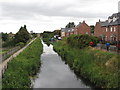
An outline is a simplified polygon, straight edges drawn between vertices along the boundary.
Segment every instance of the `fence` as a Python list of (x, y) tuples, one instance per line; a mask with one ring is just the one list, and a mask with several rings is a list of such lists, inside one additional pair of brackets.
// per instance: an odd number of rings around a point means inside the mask
[[(105, 44), (97, 44), (96, 48), (108, 50), (107, 49)], [(109, 50), (109, 51), (113, 52), (117, 52), (117, 47), (113, 45), (110, 45)]]
[(11, 49), (7, 52), (1, 55), (0, 54), (0, 58), (1, 62), (2, 62), (7, 59), (7, 58), (13, 54), (21, 48), (22, 47), (19, 46), (15, 47)]

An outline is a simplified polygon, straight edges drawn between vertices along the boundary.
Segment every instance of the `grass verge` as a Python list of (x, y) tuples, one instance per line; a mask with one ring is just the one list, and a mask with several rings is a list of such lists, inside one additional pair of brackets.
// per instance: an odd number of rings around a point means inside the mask
[(66, 43), (66, 39), (63, 39), (63, 40), (53, 44), (54, 48), (54, 49), (65, 61), (71, 68), (72, 69), (76, 72), (77, 72), (78, 75), (82, 76), (87, 79), (95, 85), (95, 88), (116, 88), (120, 87), (119, 85), (120, 81), (119, 77), (120, 73), (119, 66), (118, 68), (119, 60), (119, 56), (117, 54), (106, 52), (99, 50), (98, 50), (94, 48), (87, 47), (83, 49), (73, 48)]
[(38, 38), (29, 46), (21, 53), (16, 57), (8, 63), (8, 67), (6, 71), (3, 75), (2, 82), (2, 88), (30, 88), (31, 84), (31, 82), (30, 77), (35, 75), (39, 69), (40, 65), (41, 65), (40, 56), (41, 55), (43, 50), (41, 40)]

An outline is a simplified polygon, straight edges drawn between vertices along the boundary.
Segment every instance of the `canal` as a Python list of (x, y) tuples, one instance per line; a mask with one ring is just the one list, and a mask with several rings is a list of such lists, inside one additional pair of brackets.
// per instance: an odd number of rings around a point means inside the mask
[(80, 78), (78, 78), (72, 70), (70, 70), (69, 66), (66, 64), (65, 64), (64, 60), (63, 62), (61, 58), (55, 51), (54, 53), (53, 47), (52, 45), (48, 46), (42, 42), (43, 44), (43, 53), (41, 57), (41, 60), (42, 64), (40, 69), (37, 75), (33, 81), (33, 88), (87, 88), (92, 89), (84, 83)]

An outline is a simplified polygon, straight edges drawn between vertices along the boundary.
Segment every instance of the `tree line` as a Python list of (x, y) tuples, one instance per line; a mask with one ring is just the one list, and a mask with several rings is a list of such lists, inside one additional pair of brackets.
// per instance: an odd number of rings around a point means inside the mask
[(24, 27), (21, 26), (19, 30), (16, 34), (13, 34), (12, 32), (8, 34), (9, 33), (2, 33), (4, 32), (1, 33), (2, 37), (2, 42), (3, 40), (2, 46), (5, 47), (13, 47), (19, 45), (24, 46), (27, 42), (28, 40), (32, 38), (37, 36), (37, 34), (32, 32), (30, 34), (28, 31), (26, 27), (26, 25), (22, 26)]

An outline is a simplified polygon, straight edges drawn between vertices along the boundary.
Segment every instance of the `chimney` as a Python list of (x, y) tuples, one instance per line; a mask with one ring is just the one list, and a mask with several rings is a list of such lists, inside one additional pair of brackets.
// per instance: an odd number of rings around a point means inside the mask
[(100, 18), (99, 21), (100, 23)]
[(26, 29), (26, 25), (24, 25), (25, 30)]
[(82, 22), (85, 23), (85, 20)]
[(81, 22), (78, 23), (81, 24)]

